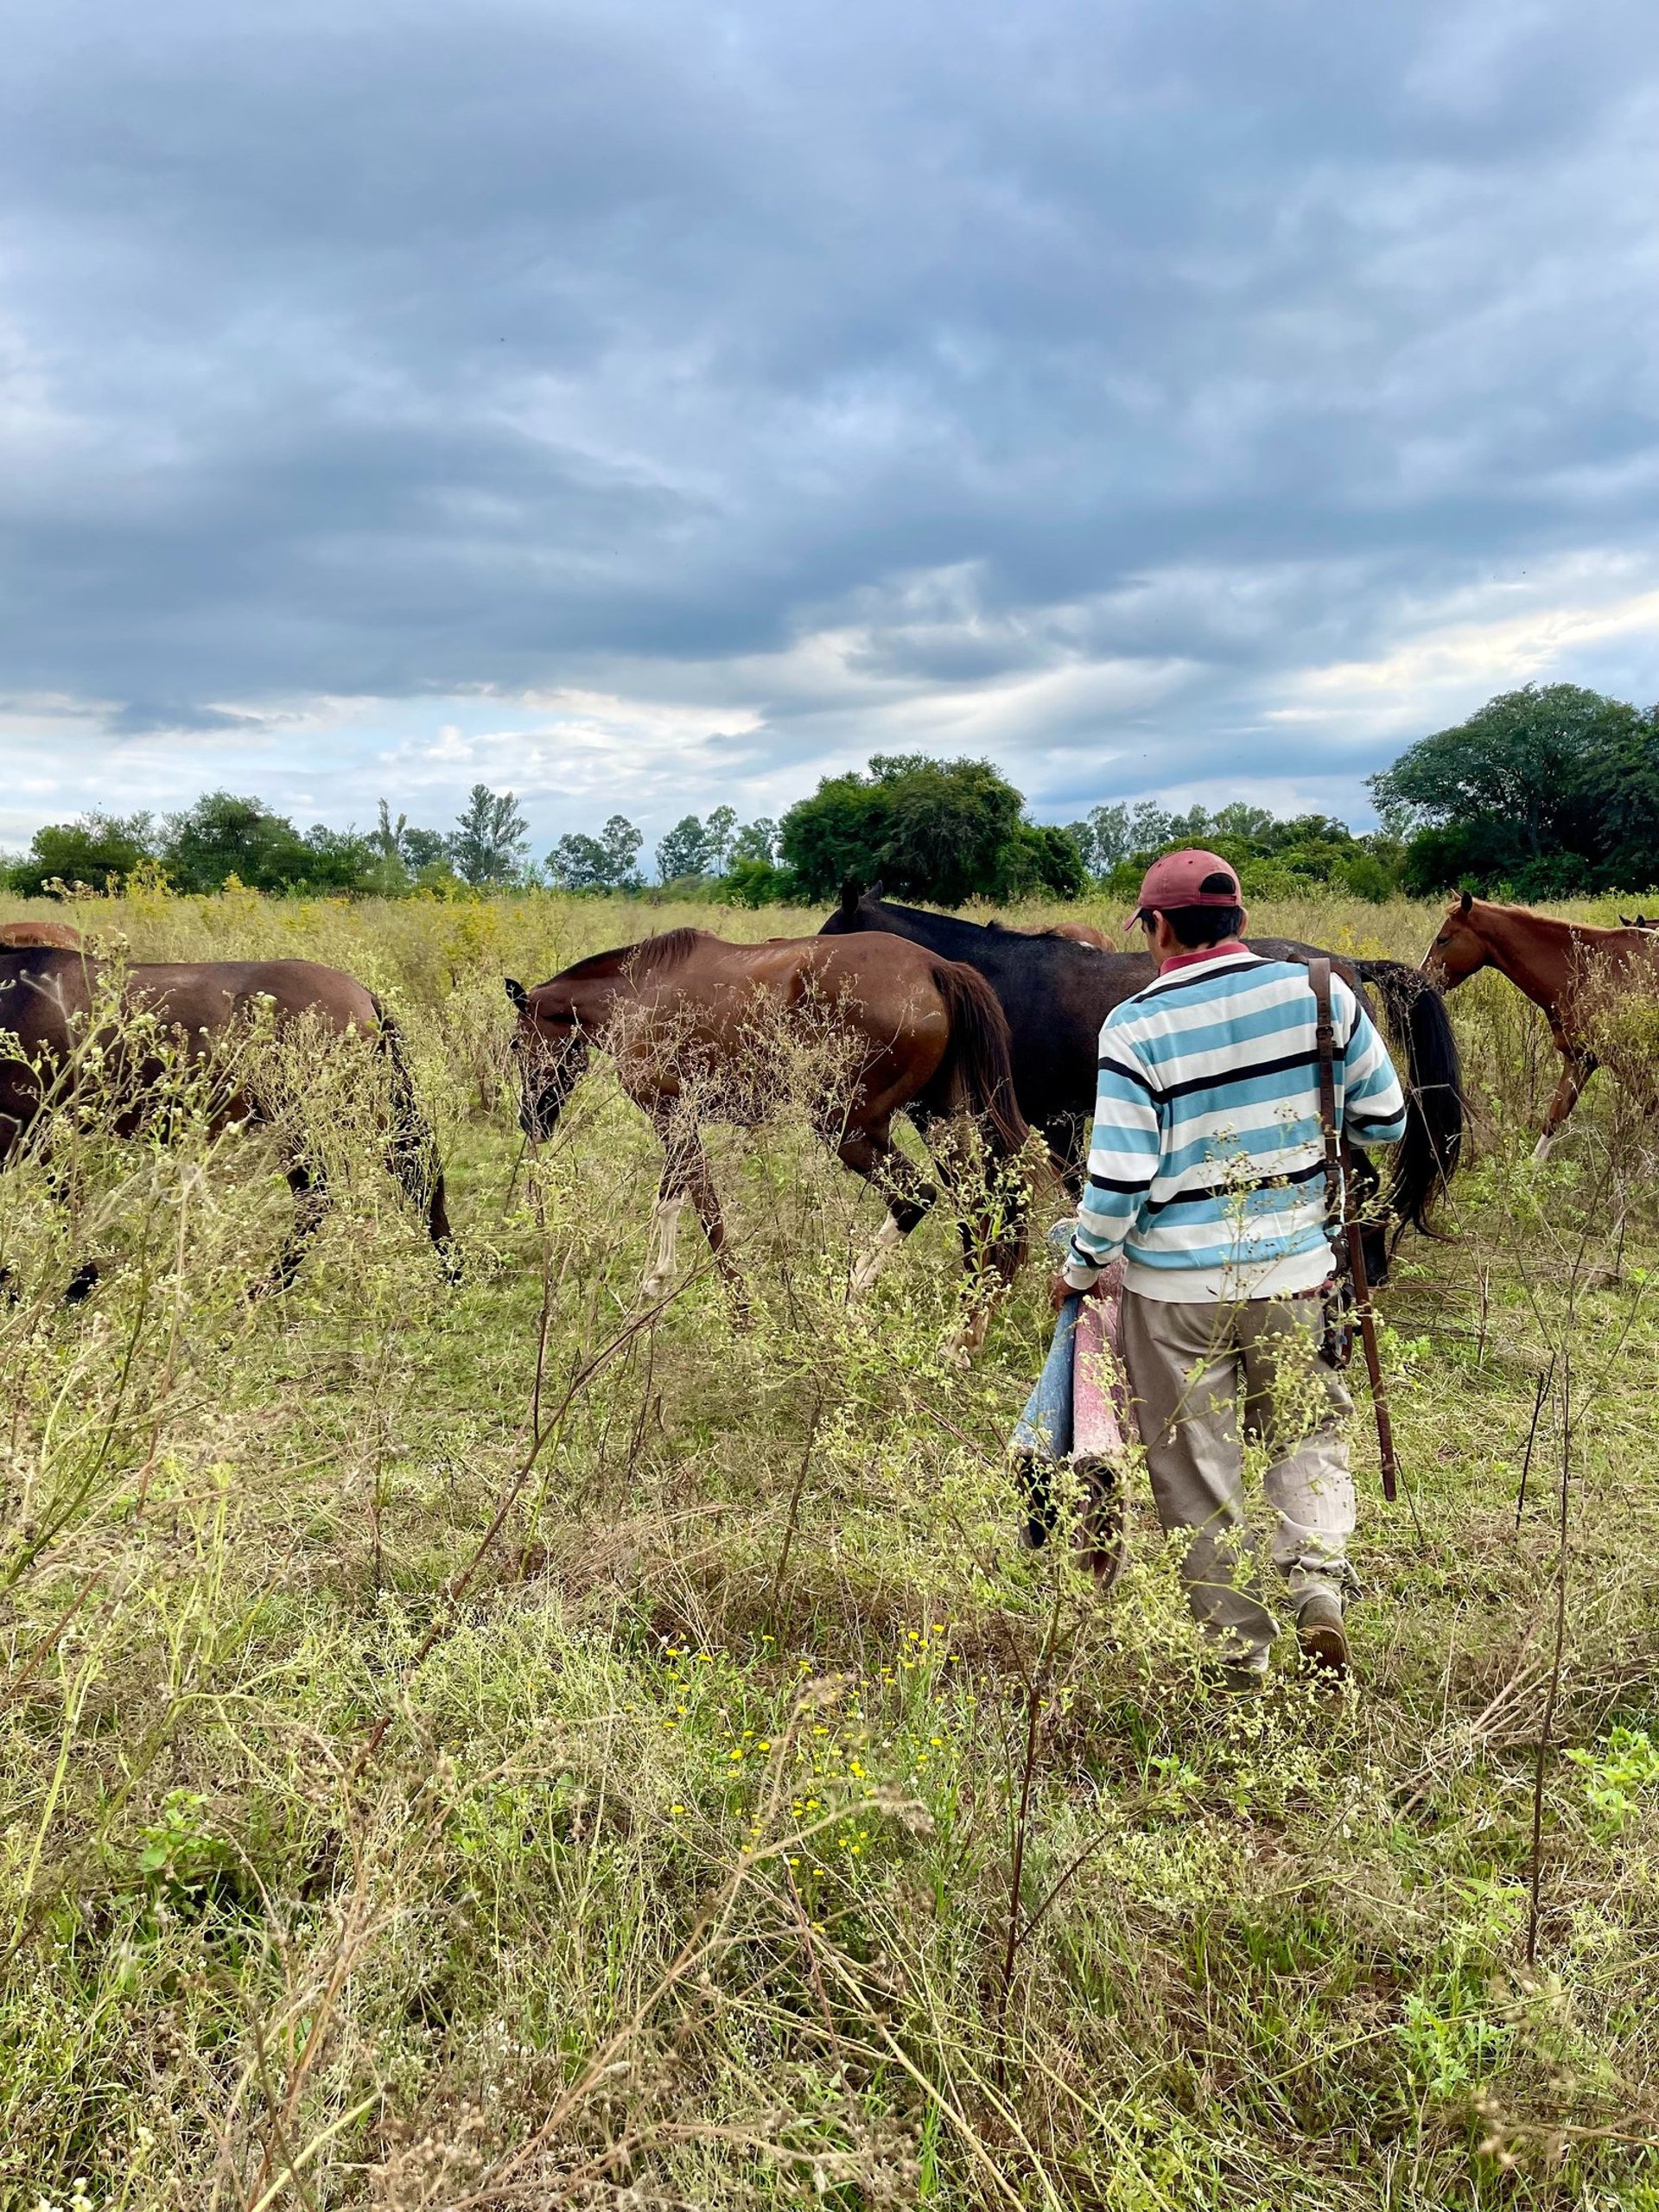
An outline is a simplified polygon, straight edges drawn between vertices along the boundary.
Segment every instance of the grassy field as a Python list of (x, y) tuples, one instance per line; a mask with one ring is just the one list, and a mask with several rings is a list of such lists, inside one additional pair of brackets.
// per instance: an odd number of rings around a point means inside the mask
[[(1104, 1599), (1061, 1556), (1020, 1554), (1002, 1446), (1046, 1341), (1043, 1274), (1028, 1268), (970, 1372), (944, 1357), (960, 1294), (950, 1224), (927, 1224), (862, 1306), (845, 1295), (879, 1207), (809, 1139), (798, 1106), (714, 1147), (754, 1305), (740, 1334), (690, 1234), (678, 1294), (649, 1327), (634, 1314), (658, 1160), (648, 1133), (598, 1066), (546, 1153), (524, 1159), (506, 1081), (505, 973), (535, 982), (588, 950), (688, 919), (741, 937), (810, 930), (818, 917), (568, 901), (280, 905), (236, 893), (91, 903), (80, 918), (145, 957), (300, 953), (353, 969), (396, 1007), (442, 1135), (467, 1276), (451, 1290), (372, 1157), (349, 1070), (324, 1070), (311, 1103), (332, 1128), (341, 1204), (287, 1299), (250, 1304), (289, 1205), (269, 1147), (255, 1138), (113, 1147), (92, 1121), (64, 1141), (67, 1213), (31, 1166), (0, 1185), (0, 1251), (19, 1296), (2, 1309), (0, 2208), (390, 2208), (857, 2206), (1191, 2208), (1659, 2207), (1659, 1681), (1651, 1137), (1630, 1098), (1602, 1077), (1547, 1168), (1527, 1160), (1554, 1059), (1535, 1017), (1491, 976), (1453, 1000), (1479, 1114), (1446, 1245), (1408, 1243), (1385, 1307), (1409, 1504), (1382, 1508), (1362, 1414), (1357, 1693), (1332, 1703), (1282, 1666), (1267, 1700), (1226, 1705), (1204, 1686), (1179, 1587), (1143, 1503), (1127, 1578)], [(1416, 959), (1434, 912), (1336, 903), (1258, 913), (1258, 929)], [(83, 1309), (56, 1302), (73, 1260), (95, 1252), (106, 1276)]]

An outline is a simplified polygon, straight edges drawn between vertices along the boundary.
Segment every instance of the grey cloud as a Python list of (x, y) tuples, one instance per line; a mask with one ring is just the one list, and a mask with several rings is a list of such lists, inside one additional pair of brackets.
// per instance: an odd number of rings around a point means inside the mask
[(164, 703), (134, 701), (124, 705), (107, 716), (106, 727), (113, 736), (146, 735), (159, 733), (261, 731), (266, 728), (265, 719), (197, 705)]
[[(70, 0), (19, 25), (0, 92), (0, 178), (11, 219), (0, 283), (0, 683), (118, 705), (111, 731), (250, 729), (315, 696), (421, 700), (698, 668), (768, 717), (746, 757), (813, 763), (859, 743), (861, 682), (907, 700), (1106, 659), (1185, 671), (1113, 715), (1111, 766), (1088, 699), (1052, 698), (1005, 739), (1013, 768), (1028, 753), (1060, 805), (1092, 775), (1227, 776), (1245, 752), (1288, 777), (1330, 768), (1334, 740), (1267, 720), (1287, 671), (1381, 651), (1417, 605), (1497, 573), (1591, 547), (1659, 563), (1650, 500), (1659, 402), (1649, 252), (1656, 48), (1642, 0), (1561, 14), (1500, 0), (1410, 0), (1387, 10), (1058, 0), (692, 5), (690, 0), (245, 7)], [(845, 681), (769, 689), (758, 664), (823, 628), (850, 631)]]

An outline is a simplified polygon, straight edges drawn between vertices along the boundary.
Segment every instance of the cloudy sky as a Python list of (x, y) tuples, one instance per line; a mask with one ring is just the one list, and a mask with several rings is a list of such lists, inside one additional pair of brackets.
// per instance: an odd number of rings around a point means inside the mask
[(1408, 741), (1517, 682), (1569, 677), (1646, 703), (1659, 696), (1659, 22), (1649, 0), (29, 0), (9, 14), (0, 117), (0, 844), (91, 804), (168, 808), (214, 785), (259, 793), (306, 821), (371, 821), (376, 798), (442, 827), (474, 779), (519, 791), (543, 842), (622, 809), (655, 834), (689, 807), (768, 813), (874, 749), (991, 755), (1051, 819), (1110, 797), (1250, 798), (1365, 817), (1363, 777)]

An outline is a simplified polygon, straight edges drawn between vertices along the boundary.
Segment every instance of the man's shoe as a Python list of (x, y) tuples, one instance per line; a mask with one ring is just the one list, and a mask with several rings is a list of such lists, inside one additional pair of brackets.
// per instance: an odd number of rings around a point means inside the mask
[(1308, 1597), (1297, 1615), (1297, 1636), (1301, 1652), (1310, 1662), (1337, 1678), (1345, 1677), (1350, 1670), (1350, 1655), (1340, 1604), (1334, 1598), (1321, 1592)]
[(1232, 1695), (1254, 1695), (1264, 1691), (1269, 1678), (1267, 1665), (1251, 1666), (1230, 1662), (1219, 1662), (1216, 1677), (1222, 1689)]

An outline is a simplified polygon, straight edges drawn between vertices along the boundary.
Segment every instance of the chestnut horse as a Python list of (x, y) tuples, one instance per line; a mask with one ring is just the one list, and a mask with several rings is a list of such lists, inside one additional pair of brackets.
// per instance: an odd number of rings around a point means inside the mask
[[(892, 1117), (905, 1111), (922, 1129), (959, 1116), (977, 1118), (994, 1160), (1018, 1154), (1029, 1134), (1014, 1100), (1006, 1024), (994, 994), (976, 973), (893, 938), (839, 943), (817, 938), (736, 944), (689, 927), (590, 957), (531, 990), (510, 978), (505, 987), (519, 1015), (513, 1046), (520, 1075), (522, 1125), (533, 1141), (550, 1135), (596, 1043), (613, 1055), (623, 1090), (653, 1122), (665, 1154), (642, 1300), (660, 1298), (671, 1282), (679, 1213), (690, 1197), (728, 1288), (740, 1288), (698, 1125), (703, 1120), (754, 1124), (777, 1103), (777, 1077), (768, 1078), (767, 1023), (785, 1036), (829, 1033), (852, 1054), (849, 1083), (830, 1085), (814, 1116), (819, 1135), (886, 1199), (889, 1215), (852, 1286), (861, 1291), (935, 1202), (938, 1192), (892, 1141)], [(1024, 1250), (1023, 1205), (1017, 1198), (993, 1222), (988, 1192), (978, 1224), (963, 1227), (967, 1265), (982, 1250), (1002, 1282), (1010, 1281)]]
[(1096, 925), (1081, 921), (1061, 921), (1044, 930), (1023, 932), (1030, 936), (1056, 938), (1085, 944), (1103, 951), (1116, 951), (1115, 941)]
[(1451, 989), (1487, 965), (1494, 967), (1543, 1010), (1564, 1065), (1532, 1157), (1543, 1160), (1599, 1062), (1591, 1035), (1596, 1016), (1618, 997), (1659, 989), (1659, 942), (1640, 925), (1611, 928), (1561, 921), (1521, 906), (1477, 899), (1466, 890), (1452, 907), (1421, 963), (1422, 970), (1440, 989)]
[[(386, 1166), (423, 1213), (434, 1245), (454, 1274), (443, 1176), (433, 1134), (421, 1109), (397, 1025), (371, 991), (349, 976), (307, 961), (279, 959), (265, 962), (135, 964), (121, 978), (123, 1008), (152, 1018), (192, 1061), (201, 1062), (264, 1002), (270, 1004), (276, 1032), (308, 1014), (337, 1035), (354, 1030), (371, 1039), (388, 1072), (391, 1116)], [(46, 947), (0, 951), (0, 1168), (16, 1154), (35, 1122), (69, 1102), (84, 1082), (84, 1058), (99, 979), (99, 963), (83, 952)], [(320, 1164), (300, 1136), (291, 1137), (286, 1174), (297, 1202), (295, 1224), (264, 1290), (285, 1290), (295, 1278), (307, 1244), (327, 1211), (328, 1196)], [(118, 1095), (116, 1134), (130, 1138), (153, 1121), (165, 1066), (153, 1046), (120, 1064), (118, 1032), (111, 1032)], [(215, 1134), (230, 1122), (268, 1126), (279, 1119), (281, 1105), (245, 1070), (231, 1076), (213, 1100), (211, 1126)], [(93, 1287), (99, 1271), (88, 1262), (79, 1268), (67, 1297), (76, 1303)]]
[(71, 925), (49, 921), (22, 919), (0, 925), (0, 950), (46, 947), (75, 950), (80, 950), (84, 943), (81, 933)]

